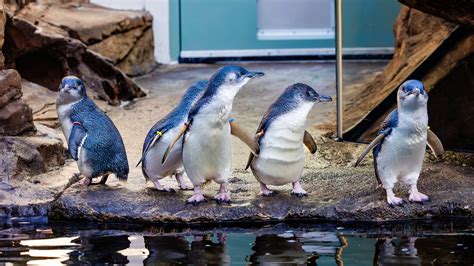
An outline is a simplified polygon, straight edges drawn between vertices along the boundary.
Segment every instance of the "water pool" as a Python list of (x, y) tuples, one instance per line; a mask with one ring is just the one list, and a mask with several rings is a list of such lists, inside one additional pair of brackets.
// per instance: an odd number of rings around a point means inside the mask
[(281, 264), (300, 265), (308, 264), (313, 265), (441, 265), (447, 264), (466, 265), (474, 265), (474, 232), (471, 220), (455, 220), (432, 223), (421, 222), (413, 223), (371, 224), (344, 224), (346, 225), (302, 223), (258, 225), (239, 227), (229, 225), (197, 227), (155, 226), (130, 224), (75, 222), (48, 222), (47, 219), (12, 219), (0, 223), (0, 265), (17, 265), (34, 264), (39, 265), (72, 264), (105, 265), (109, 264), (154, 265), (192, 264), (197, 265), (241, 265), (258, 264), (277, 265)]

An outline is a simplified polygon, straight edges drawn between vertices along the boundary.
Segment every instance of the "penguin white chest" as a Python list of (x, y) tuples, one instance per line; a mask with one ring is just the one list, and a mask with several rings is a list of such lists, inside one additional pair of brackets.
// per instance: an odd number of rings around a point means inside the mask
[(406, 119), (401, 118), (399, 122), (398, 126), (392, 129), (391, 134), (387, 137), (385, 139), (377, 159), (377, 165), (381, 178), (390, 177), (403, 178), (412, 175), (417, 175), (421, 172), (424, 156), (426, 150), (427, 128), (427, 119)]
[(295, 182), (300, 180), (303, 171), (305, 156), (303, 142), (303, 138), (306, 125), (306, 117), (312, 105), (301, 107), (282, 115), (274, 120), (264, 133), (264, 136), (260, 142), (260, 154), (254, 160), (251, 166), (258, 180), (267, 185), (282, 185)]
[(66, 143), (67, 141), (68, 143), (73, 124), (70, 118), (70, 116), (71, 110), (73, 105), (77, 103), (78, 102), (75, 102), (71, 103), (57, 106), (57, 111), (60, 124), (61, 124), (61, 128), (66, 139)]
[(185, 170), (194, 185), (200, 185), (207, 180), (213, 180), (219, 183), (223, 183), (227, 181), (231, 174), (231, 143), (230, 126), (228, 121), (229, 115), (220, 112), (208, 113), (196, 115), (186, 135), (183, 150), (183, 162)]

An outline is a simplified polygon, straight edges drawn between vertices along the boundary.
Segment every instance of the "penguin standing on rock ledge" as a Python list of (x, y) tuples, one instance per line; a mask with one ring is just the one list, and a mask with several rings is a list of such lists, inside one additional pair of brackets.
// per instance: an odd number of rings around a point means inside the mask
[(268, 189), (267, 185), (272, 185), (279, 186), (292, 183), (293, 187), (292, 195), (299, 196), (306, 196), (307, 192), (301, 187), (300, 181), (302, 174), (304, 165), (305, 155), (303, 143), (307, 146), (311, 153), (315, 153), (317, 149), (315, 141), (309, 133), (305, 130), (307, 116), (313, 106), (317, 102), (327, 102), (332, 100), (330, 96), (320, 95), (312, 88), (306, 84), (298, 83), (288, 87), (283, 93), (269, 108), (267, 112), (264, 116), (259, 126), (255, 138), (258, 145), (259, 143), (260, 152), (258, 156), (250, 155), (245, 169), (251, 168), (253, 173), (260, 185), (261, 195), (266, 196), (272, 196), (276, 194), (273, 190)]
[[(104, 184), (111, 173), (115, 174), (118, 179), (127, 181), (129, 170), (128, 162), (124, 145), (121, 137), (116, 127), (107, 115), (99, 109), (93, 101), (87, 96), (85, 86), (82, 80), (73, 76), (66, 76), (61, 82), (57, 99), (56, 106), (60, 124), (68, 145), (68, 150), (72, 158), (77, 162), (80, 174), (84, 176), (83, 185), (88, 186), (92, 184)], [(100, 183), (92, 183), (92, 178), (101, 177)]]
[(142, 171), (146, 180), (151, 180), (158, 191), (171, 192), (175, 190), (164, 188), (158, 180), (170, 175), (175, 175), (181, 190), (192, 189), (192, 186), (186, 184), (184, 180), (184, 171), (181, 158), (182, 142), (178, 140), (177, 144), (170, 152), (169, 158), (163, 165), (161, 162), (166, 149), (175, 136), (178, 131), (186, 121), (190, 110), (195, 103), (203, 94), (208, 82), (203, 80), (195, 83), (187, 90), (180, 103), (167, 115), (153, 126), (148, 133), (143, 146), (142, 157), (138, 164), (142, 163)]
[(230, 194), (226, 186), (231, 175), (231, 134), (238, 137), (251, 148), (254, 153), (258, 153), (258, 147), (249, 135), (244, 132), (235, 122), (229, 120), (235, 95), (250, 79), (265, 75), (260, 72), (252, 72), (238, 66), (223, 66), (210, 79), (203, 96), (193, 107), (190, 112), (186, 123), (179, 132), (163, 157), (163, 162), (166, 163), (167, 155), (179, 138), (184, 134), (182, 153), (183, 164), (186, 172), (194, 186), (194, 195), (186, 202), (196, 204), (207, 200), (202, 193), (201, 187), (207, 180), (213, 180), (220, 185), (219, 193), (213, 198), (219, 202), (231, 202)]
[(412, 202), (422, 202), (430, 200), (428, 196), (418, 191), (417, 182), (422, 169), (424, 156), (427, 144), (432, 150), (435, 156), (443, 155), (444, 151), (443, 146), (439, 139), (428, 127), (428, 113), (427, 109), (428, 95), (424, 87), (423, 83), (417, 80), (408, 80), (401, 85), (398, 90), (398, 100), (397, 109), (389, 114), (382, 125), (378, 135), (367, 147), (358, 159), (354, 166), (360, 165), (359, 164), (372, 148), (373, 151), (375, 173), (378, 181), (383, 186), (386, 191), (387, 202), (391, 205), (400, 205), (404, 203), (403, 199), (395, 196), (393, 189), (396, 182), (400, 179), (406, 184), (410, 186), (410, 191), (409, 200)]

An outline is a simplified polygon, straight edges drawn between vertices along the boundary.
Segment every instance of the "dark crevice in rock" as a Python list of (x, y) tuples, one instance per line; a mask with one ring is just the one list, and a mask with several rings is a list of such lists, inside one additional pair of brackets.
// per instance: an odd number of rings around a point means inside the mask
[(66, 75), (61, 64), (56, 58), (49, 53), (48, 47), (25, 54), (16, 58), (15, 63), (16, 68), (22, 77), (26, 79), (34, 82), (54, 91), (58, 91), (58, 85), (63, 77)]

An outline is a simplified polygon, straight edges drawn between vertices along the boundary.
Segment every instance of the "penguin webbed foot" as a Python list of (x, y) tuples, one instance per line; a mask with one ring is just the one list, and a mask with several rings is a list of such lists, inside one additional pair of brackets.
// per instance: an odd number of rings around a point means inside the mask
[(172, 188), (167, 188), (161, 185), (159, 181), (159, 178), (152, 178), (152, 180), (151, 180), (154, 186), (154, 187), (150, 189), (155, 190), (159, 192), (166, 193), (176, 193), (176, 190)]
[(291, 196), (300, 197), (307, 197), (308, 195), (308, 193), (306, 192), (298, 192), (292, 191), (291, 194)]
[(88, 187), (90, 186), (92, 182), (92, 178), (88, 177), (85, 177), (83, 180), (82, 185), (87, 188)]
[(422, 205), (426, 202), (431, 202), (431, 201), (430, 197), (422, 193), (418, 192), (411, 192), (409, 196), (409, 201), (412, 203), (417, 203)]
[(390, 207), (392, 207), (401, 206), (405, 204), (407, 202), (403, 199), (398, 197), (392, 197), (391, 199), (387, 198), (387, 201)]
[(180, 190), (189, 191), (193, 190), (194, 187), (191, 185), (184, 184), (180, 184), (179, 187)]
[(273, 197), (277, 195), (278, 193), (278, 192), (273, 190), (269, 190), (264, 192), (262, 190), (261, 192), (261, 196), (266, 197)]
[(186, 204), (191, 204), (195, 206), (196, 206), (201, 203), (206, 202), (207, 202), (207, 198), (206, 198), (201, 194), (194, 194), (193, 196), (189, 198), (186, 202)]
[(100, 181), (96, 182), (92, 182), (92, 180), (90, 181), (89, 186), (96, 185), (105, 185), (109, 175), (105, 175), (101, 177)]
[(213, 200), (217, 202), (218, 204), (225, 203), (229, 204), (231, 203), (231, 199), (229, 193), (225, 192), (221, 192), (219, 193), (213, 197)]
[(418, 201), (410, 200), (409, 199), (410, 203), (414, 203), (418, 204), (423, 205), (426, 203), (430, 203), (431, 202), (431, 198), (427, 198), (429, 199)]
[(269, 189), (266, 184), (260, 182), (260, 194), (265, 197), (272, 197), (278, 194), (276, 193), (278, 192)]
[(299, 181), (298, 181), (294, 183), (293, 184), (293, 189), (291, 193), (292, 196), (300, 197), (304, 197), (308, 196), (308, 194), (302, 187)]

